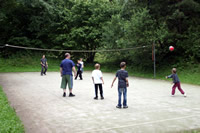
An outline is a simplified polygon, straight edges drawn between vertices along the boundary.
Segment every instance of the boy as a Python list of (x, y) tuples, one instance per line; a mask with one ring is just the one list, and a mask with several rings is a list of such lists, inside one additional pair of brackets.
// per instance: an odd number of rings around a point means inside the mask
[(126, 64), (125, 62), (122, 62), (121, 61), (120, 66), (121, 69), (117, 71), (116, 76), (113, 81), (111, 87), (112, 88), (115, 81), (118, 76), (118, 106), (117, 104), (116, 108), (120, 108), (122, 107), (121, 100), (121, 96), (123, 92), (123, 108), (128, 108), (127, 103), (127, 87), (129, 87), (128, 78), (128, 73), (126, 70), (125, 72)]
[(102, 84), (104, 84), (103, 75), (102, 77), (102, 72), (100, 70), (100, 64), (95, 64), (95, 70), (92, 71), (92, 79), (95, 86), (95, 95), (94, 99), (97, 100), (98, 98), (98, 86), (99, 88), (102, 101), (104, 99), (103, 95), (103, 91)]
[(173, 79), (173, 82), (174, 84), (172, 88), (172, 94), (171, 92), (172, 96), (174, 96), (176, 87), (178, 87), (179, 91), (185, 96), (183, 97), (186, 97), (186, 93), (181, 89), (180, 81), (176, 73), (176, 68), (173, 68), (172, 70), (172, 74), (168, 76), (166, 76), (166, 79), (171, 78)]
[(46, 75), (46, 72), (48, 67), (47, 58), (46, 60), (45, 55), (43, 55), (40, 61), (41, 67), (41, 76), (43, 76), (43, 74)]
[(77, 65), (78, 68), (76, 78), (75, 76), (75, 81), (79, 75), (80, 79), (81, 81), (82, 79), (82, 72), (81, 67), (82, 69), (82, 63), (81, 65), (80, 60), (76, 61), (78, 62)]

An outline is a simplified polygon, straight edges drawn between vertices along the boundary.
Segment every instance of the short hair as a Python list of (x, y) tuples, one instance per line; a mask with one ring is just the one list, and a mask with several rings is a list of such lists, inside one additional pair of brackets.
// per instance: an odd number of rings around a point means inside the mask
[(176, 68), (172, 68), (173, 73), (176, 73), (177, 69), (176, 71)]
[(71, 55), (69, 53), (65, 53), (65, 57), (67, 57)]
[(96, 63), (95, 65), (95, 69), (99, 69), (100, 68), (100, 64)]
[(121, 62), (120, 64), (120, 68), (122, 68), (126, 66), (126, 62)]

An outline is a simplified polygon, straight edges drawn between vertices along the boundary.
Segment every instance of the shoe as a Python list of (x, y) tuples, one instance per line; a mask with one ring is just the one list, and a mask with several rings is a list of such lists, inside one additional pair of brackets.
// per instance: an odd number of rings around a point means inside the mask
[(71, 93), (70, 92), (69, 97), (74, 97), (75, 95)]
[(98, 97), (94, 97), (95, 100), (98, 100)]
[(43, 74), (46, 75), (46, 73)]
[(63, 96), (64, 97), (66, 97), (66, 93), (64, 91)]
[(174, 95), (171, 95), (171, 97), (174, 97)]
[(128, 106), (123, 106), (123, 108), (128, 108)]
[(76, 78), (73, 80), (78, 80)]
[(40, 75), (43, 76), (43, 74)]
[(121, 109), (121, 106), (117, 106), (115, 107)]
[(184, 93), (184, 97), (187, 97), (186, 93)]
[(101, 97), (101, 100), (105, 99), (103, 98), (105, 97)]

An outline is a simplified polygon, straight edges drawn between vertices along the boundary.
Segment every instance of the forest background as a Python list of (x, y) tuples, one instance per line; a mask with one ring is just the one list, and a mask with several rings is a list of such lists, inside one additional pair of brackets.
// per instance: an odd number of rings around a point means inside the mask
[[(8, 47), (4, 47), (6, 44), (18, 46), (47, 49), (68, 50), (110, 50), (132, 48), (128, 50), (118, 50), (110, 52), (71, 52), (73, 61), (76, 62), (77, 58), (83, 57), (86, 66), (85, 70), (92, 70), (95, 62), (101, 63), (103, 72), (115, 72), (119, 67), (120, 61), (126, 61), (128, 70), (131, 75), (143, 77), (153, 77), (153, 73), (152, 46), (155, 44), (157, 78), (163, 78), (167, 74), (171, 74), (171, 67), (177, 67), (181, 80), (186, 83), (200, 84), (200, 0), (0, 0), (0, 60), (0, 72), (7, 72), (30, 71), (40, 71), (40, 57), (45, 54), (49, 63), (49, 71), (58, 71), (60, 62), (63, 58), (64, 52), (60, 51), (56, 52), (19, 49)], [(172, 52), (168, 50), (171, 44), (176, 49)]]

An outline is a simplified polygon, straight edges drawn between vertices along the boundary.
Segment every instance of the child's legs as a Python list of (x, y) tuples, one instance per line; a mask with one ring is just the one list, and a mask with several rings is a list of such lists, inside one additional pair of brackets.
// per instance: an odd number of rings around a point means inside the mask
[(82, 78), (82, 71), (79, 71), (79, 76), (81, 80)]
[(41, 66), (41, 76), (43, 73), (44, 66)]
[(99, 84), (99, 88), (101, 97), (103, 97), (103, 91), (102, 84)]
[(127, 106), (127, 88), (124, 88), (123, 91), (123, 106)]
[(98, 84), (95, 84), (95, 97), (98, 97)]
[(175, 90), (177, 86), (177, 82), (176, 84), (175, 82), (172, 88), (172, 95), (176, 94), (175, 93)]
[(75, 78), (76, 80), (79, 74), (79, 71), (78, 70)]
[(124, 88), (118, 88), (118, 106), (122, 107), (121, 106), (121, 101), (122, 89)]
[(48, 67), (46, 66), (43, 68), (45, 69), (44, 73), (45, 75)]
[(182, 89), (180, 83), (181, 82), (177, 83), (178, 88), (181, 93), (184, 94), (185, 93)]

